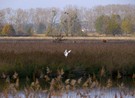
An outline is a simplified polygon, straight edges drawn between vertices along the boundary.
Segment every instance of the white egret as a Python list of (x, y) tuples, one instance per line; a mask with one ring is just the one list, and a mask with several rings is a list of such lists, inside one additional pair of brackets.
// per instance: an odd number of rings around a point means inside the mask
[(69, 56), (68, 55), (71, 51), (72, 50), (67, 51), (66, 49), (64, 52), (65, 57)]

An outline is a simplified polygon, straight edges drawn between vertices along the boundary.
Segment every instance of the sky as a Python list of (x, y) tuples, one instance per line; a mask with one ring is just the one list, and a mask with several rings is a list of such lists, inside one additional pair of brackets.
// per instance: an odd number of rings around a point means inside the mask
[(37, 8), (45, 8), (56, 7), (62, 9), (67, 6), (72, 5), (72, 6), (81, 7), (90, 8), (100, 5), (116, 4), (134, 4), (135, 6), (135, 0), (0, 0), (0, 9), (7, 8), (19, 9), (18, 8), (24, 9)]

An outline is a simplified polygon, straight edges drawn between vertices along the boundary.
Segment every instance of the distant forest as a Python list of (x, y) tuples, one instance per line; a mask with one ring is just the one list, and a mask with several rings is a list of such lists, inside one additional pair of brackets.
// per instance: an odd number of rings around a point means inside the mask
[(100, 34), (113, 35), (113, 36), (118, 35), (134, 34), (135, 32), (135, 5), (109, 5), (105, 6), (98, 6), (91, 8), (80, 8), (72, 6), (68, 6), (62, 9), (56, 8), (50, 8), (22, 9), (13, 9), (9, 8), (3, 9), (0, 10), (0, 35), (3, 36), (27, 36), (35, 34), (44, 34), (47, 36), (61, 35), (68, 36), (87, 36), (87, 34), (96, 32)]

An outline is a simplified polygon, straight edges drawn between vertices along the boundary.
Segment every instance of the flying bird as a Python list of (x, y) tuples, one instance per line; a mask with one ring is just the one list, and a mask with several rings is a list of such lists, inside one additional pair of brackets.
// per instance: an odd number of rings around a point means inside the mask
[(65, 57), (67, 58), (68, 54), (72, 51), (71, 50), (67, 51), (66, 49), (64, 52)]

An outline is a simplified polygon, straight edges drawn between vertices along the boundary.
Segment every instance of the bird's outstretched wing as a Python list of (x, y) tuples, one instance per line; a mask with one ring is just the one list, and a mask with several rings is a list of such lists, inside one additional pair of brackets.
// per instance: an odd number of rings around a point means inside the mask
[(70, 53), (72, 51), (70, 50), (67, 52)]

